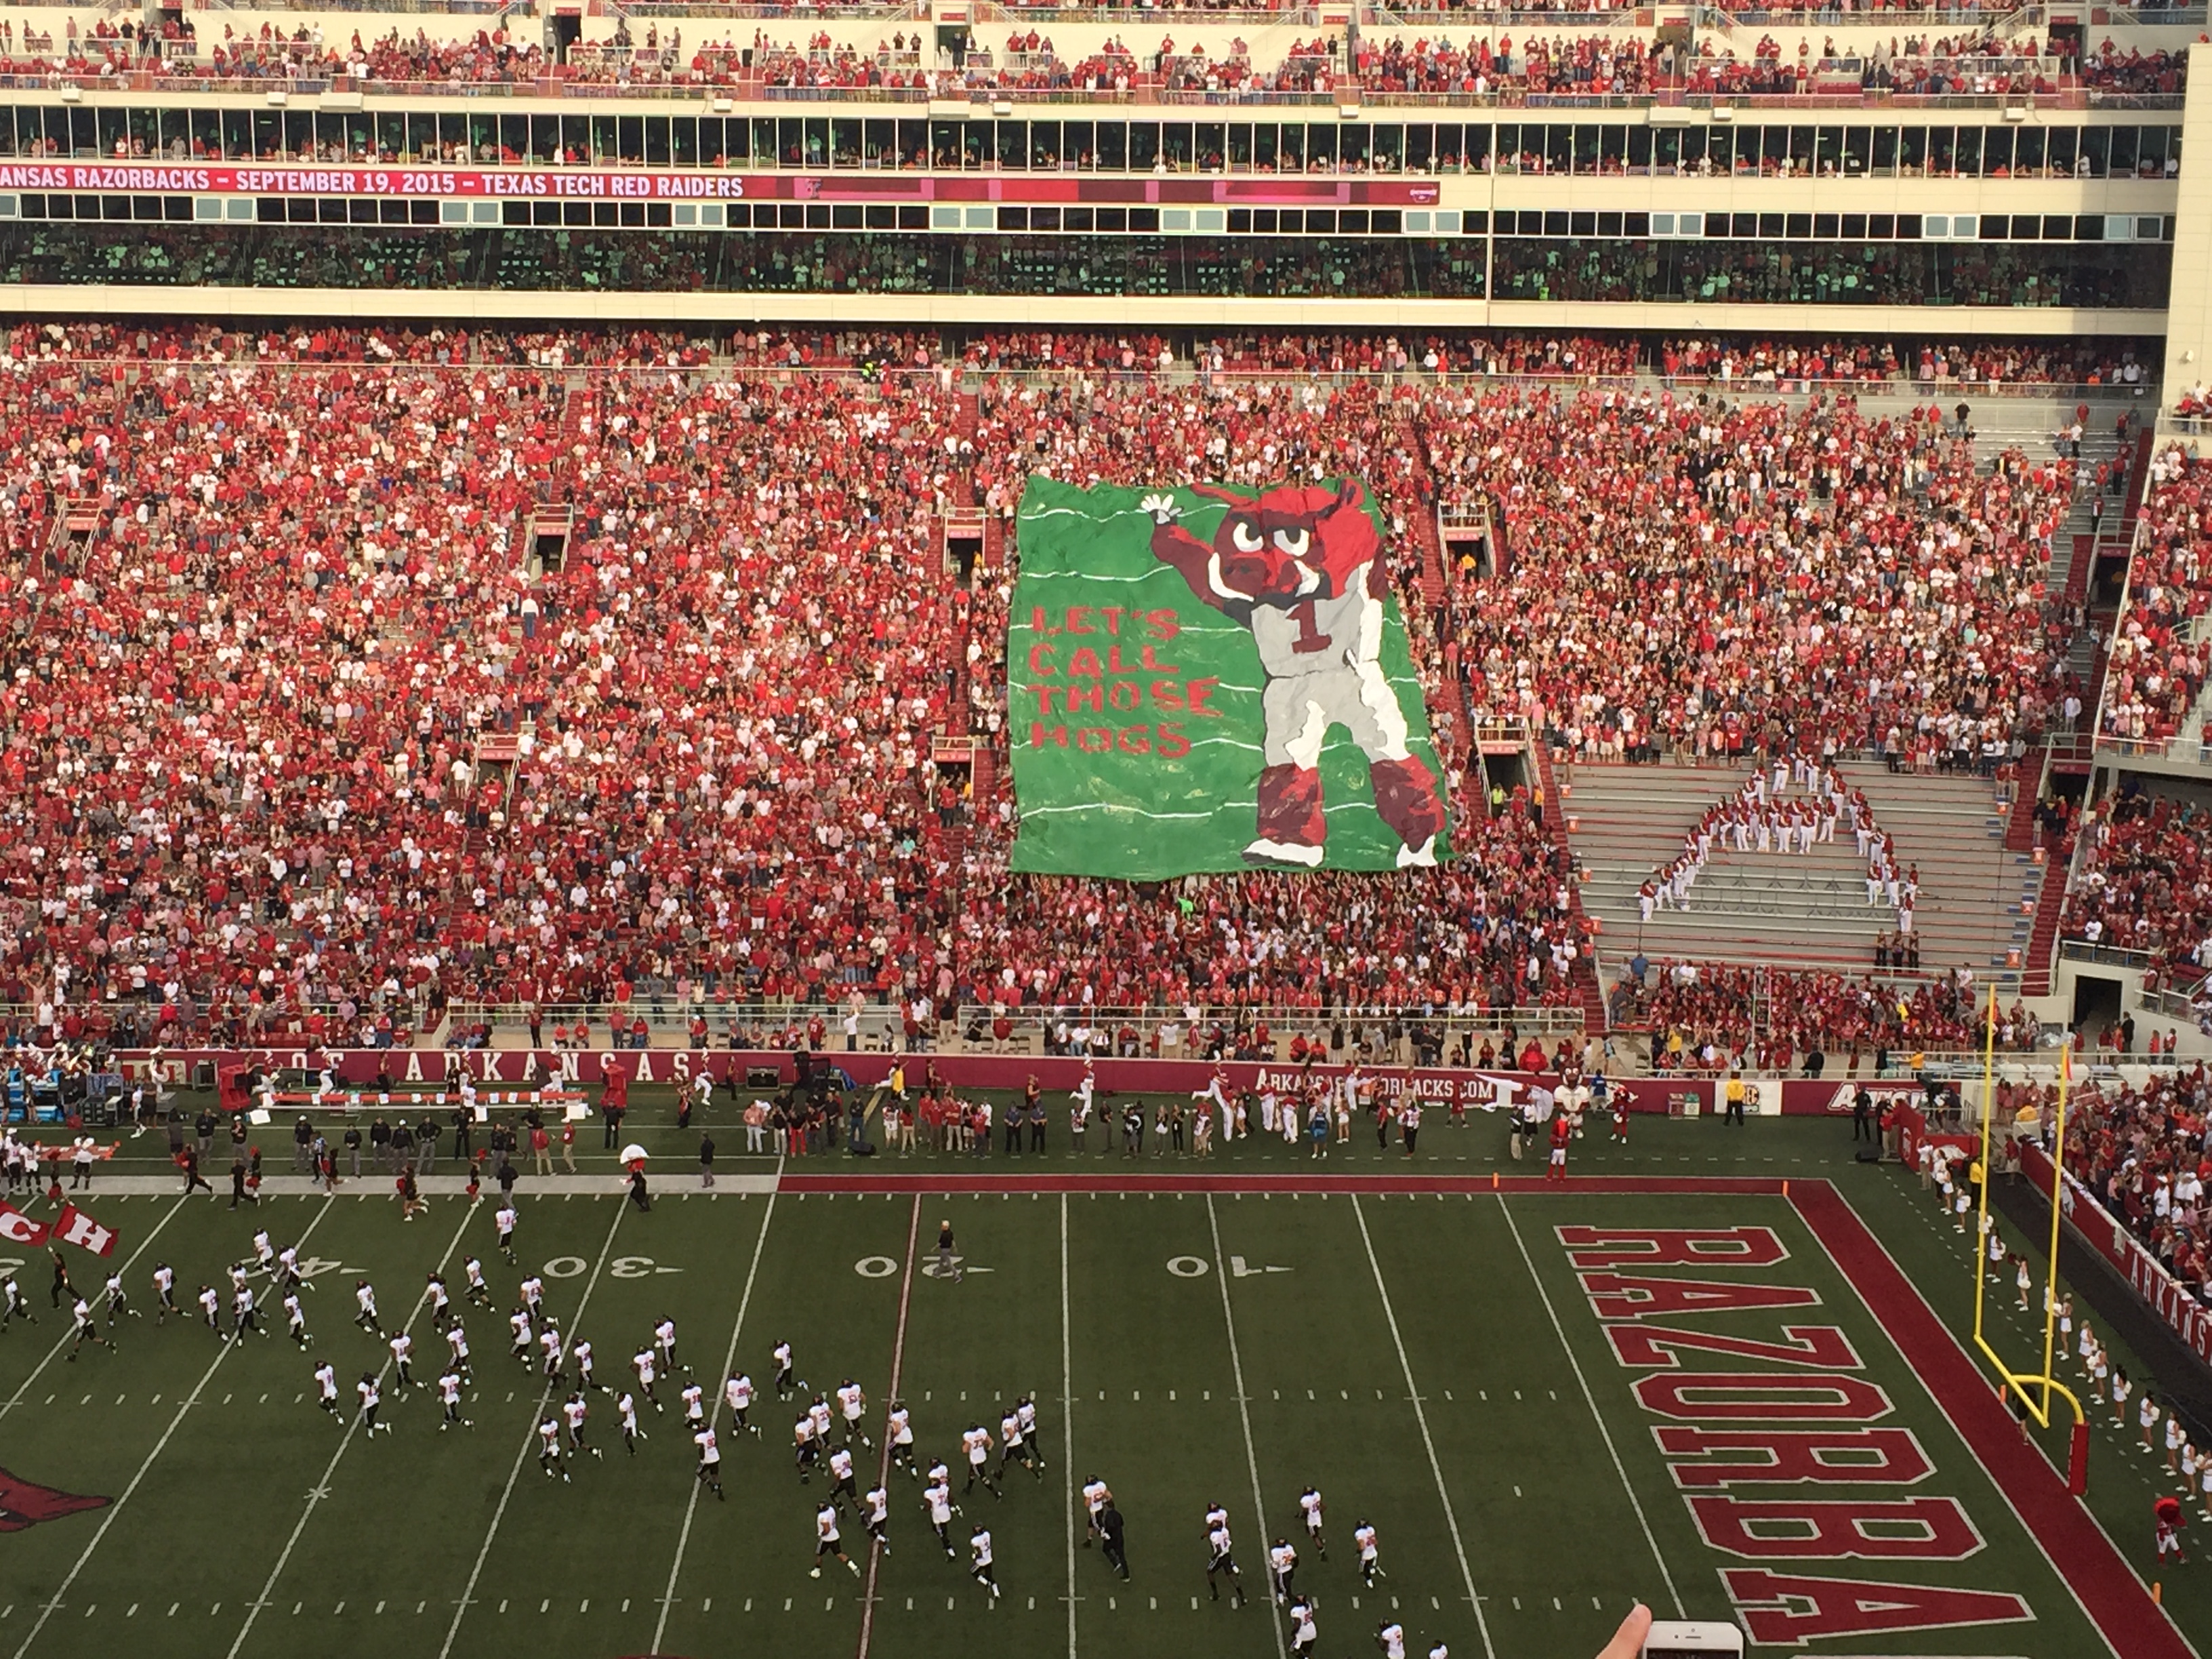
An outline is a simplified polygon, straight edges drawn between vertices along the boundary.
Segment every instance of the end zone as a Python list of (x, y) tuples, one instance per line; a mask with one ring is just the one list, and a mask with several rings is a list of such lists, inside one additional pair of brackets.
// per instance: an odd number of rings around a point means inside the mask
[(1789, 1201), (1852, 1285), (1985, 1470), (2081, 1607), (2120, 1659), (2193, 1659), (2196, 1651), (2145, 1590), (2141, 1580), (2082, 1503), (2069, 1495), (2060, 1476), (2004, 1408), (1995, 1389), (1834, 1184), (1823, 1179), (1794, 1182)]

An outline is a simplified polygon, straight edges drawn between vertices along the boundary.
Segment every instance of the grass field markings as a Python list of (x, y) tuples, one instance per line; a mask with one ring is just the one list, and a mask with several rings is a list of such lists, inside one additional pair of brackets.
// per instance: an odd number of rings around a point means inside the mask
[[(550, 1398), (552, 1386), (549, 1383), (541, 1394), (538, 1407), (534, 1411), (489, 1524), (441, 1647), (437, 1659), (450, 1659), (458, 1632), (471, 1605), (520, 1471), (537, 1442), (538, 1413)], [(603, 1242), (602, 1249), (581, 1293), (569, 1333), (580, 1329), (586, 1308), (600, 1279), (624, 1214), (630, 1207), (627, 1200), (618, 1200), (616, 1215)], [(571, 1335), (564, 1339), (561, 1356), (564, 1364)]]
[[(234, 1659), (242, 1649), (319, 1503), (331, 1495), (331, 1482), (339, 1464), (359, 1430), (362, 1417), (357, 1411), (350, 1415), (345, 1431), (319, 1480), (306, 1495), (306, 1503), (285, 1544), (275, 1561), (257, 1599), (248, 1604), (245, 1620), (228, 1651), (227, 1659)], [(465, 1210), (434, 1271), (443, 1275), (474, 1213), (473, 1206)], [(403, 1333), (410, 1334), (430, 1301), (427, 1294), (418, 1297), (403, 1328)], [(388, 1356), (378, 1370), (379, 1385), (393, 1368), (393, 1362)]]
[[(2118, 1659), (2121, 1646), (2083, 1600), (2073, 1573), (2060, 1570), (2040, 1529), (2028, 1521), (1994, 1463), (1968, 1435), (1966, 1426), (1899, 1339), (1897, 1322), (1882, 1318), (1841, 1252), (1805, 1206), (1815, 1194), (1792, 1194), (1792, 1206), (1875, 1324), (1883, 1331), (1939, 1414), (1948, 1423), (1970, 1459), (1979, 1467), (2086, 1621)], [(1822, 1182), (1822, 1194), (1835, 1203), (1909, 1292), (1922, 1314), (1978, 1382), (1983, 1377), (1982, 1369), (1929, 1304), (1919, 1286), (1906, 1274), (1887, 1247), (1832, 1182)], [(2119, 1549), (2094, 1510), (2081, 1500), (2063, 1496), (2057, 1503), (2061, 1513), (2078, 1513), (2105, 1542), (2112, 1558), (2150, 1605), (2153, 1627), (2171, 1636), (2190, 1655), (2200, 1650), (2154, 1601), (2131, 1559)], [(2015, 1455), (2019, 1444), (2008, 1434), (1990, 1438), (1988, 1443)], [(2039, 1445), (2028, 1442), (2036, 1456), (2048, 1468), (2049, 1456)]]
[[(107, 1532), (137, 1490), (223, 1361), (238, 1345), (235, 1338), (222, 1342), (216, 1355), (187, 1397), (180, 1402), (166, 1429), (118, 1497), (104, 1510), (99, 1527), (51, 1597), (42, 1606), (38, 1618), (15, 1651), (13, 1659), (22, 1659), (94, 1553)], [(331, 1212), (328, 1199), (301, 1232), (299, 1243), (303, 1243)]]
[(1495, 1650), (1472, 1575), (1471, 1568), (1438, 1460), (1422, 1401), (1401, 1337), (1401, 1330), (1358, 1199), (1354, 1194), (1352, 1206), (1416, 1419), (1470, 1605), (1474, 1609), (1485, 1655), (1495, 1659)]
[[(715, 1378), (714, 1401), (708, 1420), (710, 1429), (718, 1424), (725, 1398), (720, 1383), (732, 1374), (741, 1333), (745, 1321), (776, 1202), (776, 1193), (770, 1192), (737, 1310), (721, 1369)], [(674, 1603), (674, 1591), (687, 1550), (702, 1485), (696, 1479), (691, 1482), (683, 1522), (664, 1593), (659, 1599), (659, 1611), (649, 1650), (658, 1654), (671, 1608)]]
[[(1221, 1300), (1232, 1365), (1232, 1373), (1254, 1501), (1253, 1524), (1262, 1539), (1267, 1512), (1263, 1498), (1232, 1307), (1228, 1290), (1228, 1273), (1218, 1228), (1218, 1213), (1212, 1192), (1206, 1194), (1206, 1206), (1214, 1256), (1213, 1275)], [(1271, 1607), (1269, 1621), (1278, 1659), (1289, 1659), (1281, 1620), (1274, 1616)]]
[[(57, 1340), (52, 1347), (25, 1378), (8, 1401), (0, 1404), (0, 1420), (3, 1420), (21, 1401), (30, 1387), (70, 1340), (66, 1334)], [(185, 1206), (185, 1200), (180, 1196), (149, 1231), (143, 1239), (125, 1260), (120, 1273), (125, 1276), (167, 1225)], [(50, 1394), (46, 1403), (51, 1404), (53, 1397)]]
[(1678, 1620), (1686, 1616), (1684, 1602), (1638, 1497), (1623, 1464), (1609, 1428), (1596, 1403), (1593, 1391), (1510, 1208), (1502, 1193), (1497, 1202), (1549, 1319), (1650, 1552)]
[[(914, 1277), (922, 1194), (918, 1188), (913, 1195), (909, 1223), (886, 1401), (898, 1397), (909, 1312), (911, 1286)], [(882, 1552), (879, 1541), (871, 1537), (863, 1601), (863, 1608), (857, 1650), (858, 1659), (866, 1659), (872, 1638), (877, 1585)], [(887, 1432), (883, 1437), (878, 1484), (887, 1485), (891, 1440)]]
[(1060, 1268), (1060, 1352), (1062, 1365), (1063, 1478), (1068, 1486), (1063, 1504), (1066, 1524), (1066, 1562), (1067, 1650), (1071, 1659), (1077, 1652), (1077, 1544), (1075, 1528), (1076, 1481), (1073, 1446), (1073, 1401), (1068, 1210), (1065, 1191), (1059, 1197)]

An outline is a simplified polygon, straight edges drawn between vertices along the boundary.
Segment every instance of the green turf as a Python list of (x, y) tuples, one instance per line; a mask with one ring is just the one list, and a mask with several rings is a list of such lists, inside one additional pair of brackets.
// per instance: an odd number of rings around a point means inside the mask
[[(892, 1556), (881, 1564), (868, 1651), (886, 1656), (1282, 1654), (1261, 1583), (1267, 1534), (1290, 1529), (1298, 1486), (1317, 1480), (1330, 1500), (1331, 1561), (1306, 1560), (1301, 1584), (1320, 1595), (1323, 1654), (1364, 1651), (1385, 1613), (1470, 1656), (1591, 1653), (1632, 1595), (1700, 1616), (1726, 1612), (1715, 1555), (1700, 1540), (1552, 1228), (1561, 1224), (1774, 1226), (1791, 1251), (1783, 1275), (1820, 1291), (1815, 1322), (1841, 1324), (1937, 1465), (1924, 1490), (1957, 1495), (1990, 1546), (1963, 1564), (1868, 1564), (1867, 1575), (2016, 1589), (2034, 1607), (2034, 1626), (1940, 1632), (1826, 1651), (2087, 1656), (2105, 1650), (1879, 1328), (1782, 1200), (1734, 1196), (1256, 1197), (989, 1194), (945, 1197), (702, 1194), (669, 1169), (652, 1215), (523, 1190), (523, 1264), (554, 1263), (550, 1304), (595, 1342), (602, 1378), (615, 1381), (660, 1313), (678, 1320), (684, 1355), (711, 1386), (735, 1332), (738, 1358), (765, 1387), (771, 1342), (789, 1338), (809, 1382), (864, 1382), (879, 1426), (899, 1313), (908, 1237), (954, 1220), (971, 1273), (957, 1285), (914, 1274), (899, 1363), (924, 1449), (953, 1456), (958, 1429), (1022, 1391), (1043, 1407), (1047, 1469), (966, 1504), (994, 1528), (1005, 1601), (995, 1611), (926, 1534), (912, 1484), (893, 1475)], [(434, 1265), (483, 1252), (501, 1308), (468, 1316), (479, 1375), (472, 1431), (441, 1435), (427, 1390), (388, 1409), (395, 1435), (350, 1440), (304, 1399), (311, 1364), (277, 1335), (225, 1353), (198, 1327), (125, 1326), (119, 1350), (40, 1364), (60, 1331), (53, 1320), (0, 1337), (0, 1461), (19, 1476), (128, 1502), (6, 1534), (0, 1653), (60, 1654), (851, 1655), (861, 1639), (860, 1586), (840, 1568), (811, 1580), (811, 1498), (791, 1473), (787, 1411), (763, 1402), (759, 1443), (725, 1436), (726, 1503), (696, 1496), (673, 1401), (632, 1462), (601, 1402), (592, 1431), (606, 1455), (562, 1486), (538, 1475), (529, 1432), (538, 1384), (505, 1357), (504, 1308), (520, 1273), (490, 1255), (489, 1212), (444, 1198), (404, 1226), (376, 1181), (364, 1195), (273, 1200), (271, 1231), (331, 1263), (308, 1298), (311, 1325), (347, 1384), (383, 1352), (349, 1324), (351, 1269), (374, 1278), (394, 1326)], [(1639, 1122), (1632, 1148), (1582, 1143), (1581, 1171), (1834, 1175), (1948, 1319), (1970, 1288), (1960, 1239), (1929, 1228), (1909, 1178), (1850, 1166), (1847, 1131), (1831, 1122)], [(245, 1249), (254, 1222), (216, 1202), (107, 1196), (93, 1207), (122, 1230), (137, 1297), (156, 1256), (175, 1264), (185, 1293)], [(1112, 1483), (1127, 1519), (1133, 1582), (1114, 1579), (1096, 1551), (1068, 1547), (1074, 1484), (1094, 1471)], [(1212, 1499), (1231, 1508), (1252, 1607), (1206, 1600), (1198, 1517)], [(1510, 1167), (1496, 1119), (1455, 1130), (1432, 1117), (1422, 1164), (1449, 1173)], [(2115, 1532), (2140, 1528), (2148, 1488), (2126, 1453), (2100, 1443), (2094, 1498)], [(1349, 1534), (1363, 1515), (1381, 1528), (1389, 1578), (1376, 1594), (1358, 1583)], [(1259, 1170), (1310, 1167), (1279, 1147), (1242, 1145), (1216, 1163)], [(2206, 1618), (2193, 1585), (2168, 1584), (2167, 1601), (2191, 1628)], [(1389, 1170), (1364, 1138), (1334, 1168)], [(647, 1131), (672, 1165), (684, 1142), (666, 1127)], [(418, 1322), (425, 1377), (442, 1347)], [(1748, 1314), (1717, 1322), (1752, 1333), (1777, 1319)]]

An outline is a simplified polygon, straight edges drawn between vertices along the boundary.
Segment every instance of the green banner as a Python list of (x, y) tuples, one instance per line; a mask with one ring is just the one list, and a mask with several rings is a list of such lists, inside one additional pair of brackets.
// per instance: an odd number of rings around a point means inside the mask
[(1014, 870), (1141, 879), (1250, 867), (1386, 870), (1438, 862), (1449, 855), (1441, 775), (1399, 607), (1386, 577), (1381, 517), (1362, 483), (1345, 479), (1258, 489), (1206, 483), (1169, 491), (1074, 487), (1033, 477), (1018, 508), (1019, 574), (1009, 626), (1010, 737), (1019, 830), (1011, 857)]

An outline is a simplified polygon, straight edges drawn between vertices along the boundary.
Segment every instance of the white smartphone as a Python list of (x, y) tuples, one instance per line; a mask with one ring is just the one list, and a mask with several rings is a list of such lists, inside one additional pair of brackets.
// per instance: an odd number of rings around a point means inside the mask
[(1644, 1644), (1642, 1659), (1702, 1659), (1710, 1655), (1742, 1656), (1745, 1645), (1742, 1632), (1734, 1624), (1665, 1620), (1654, 1622)]

